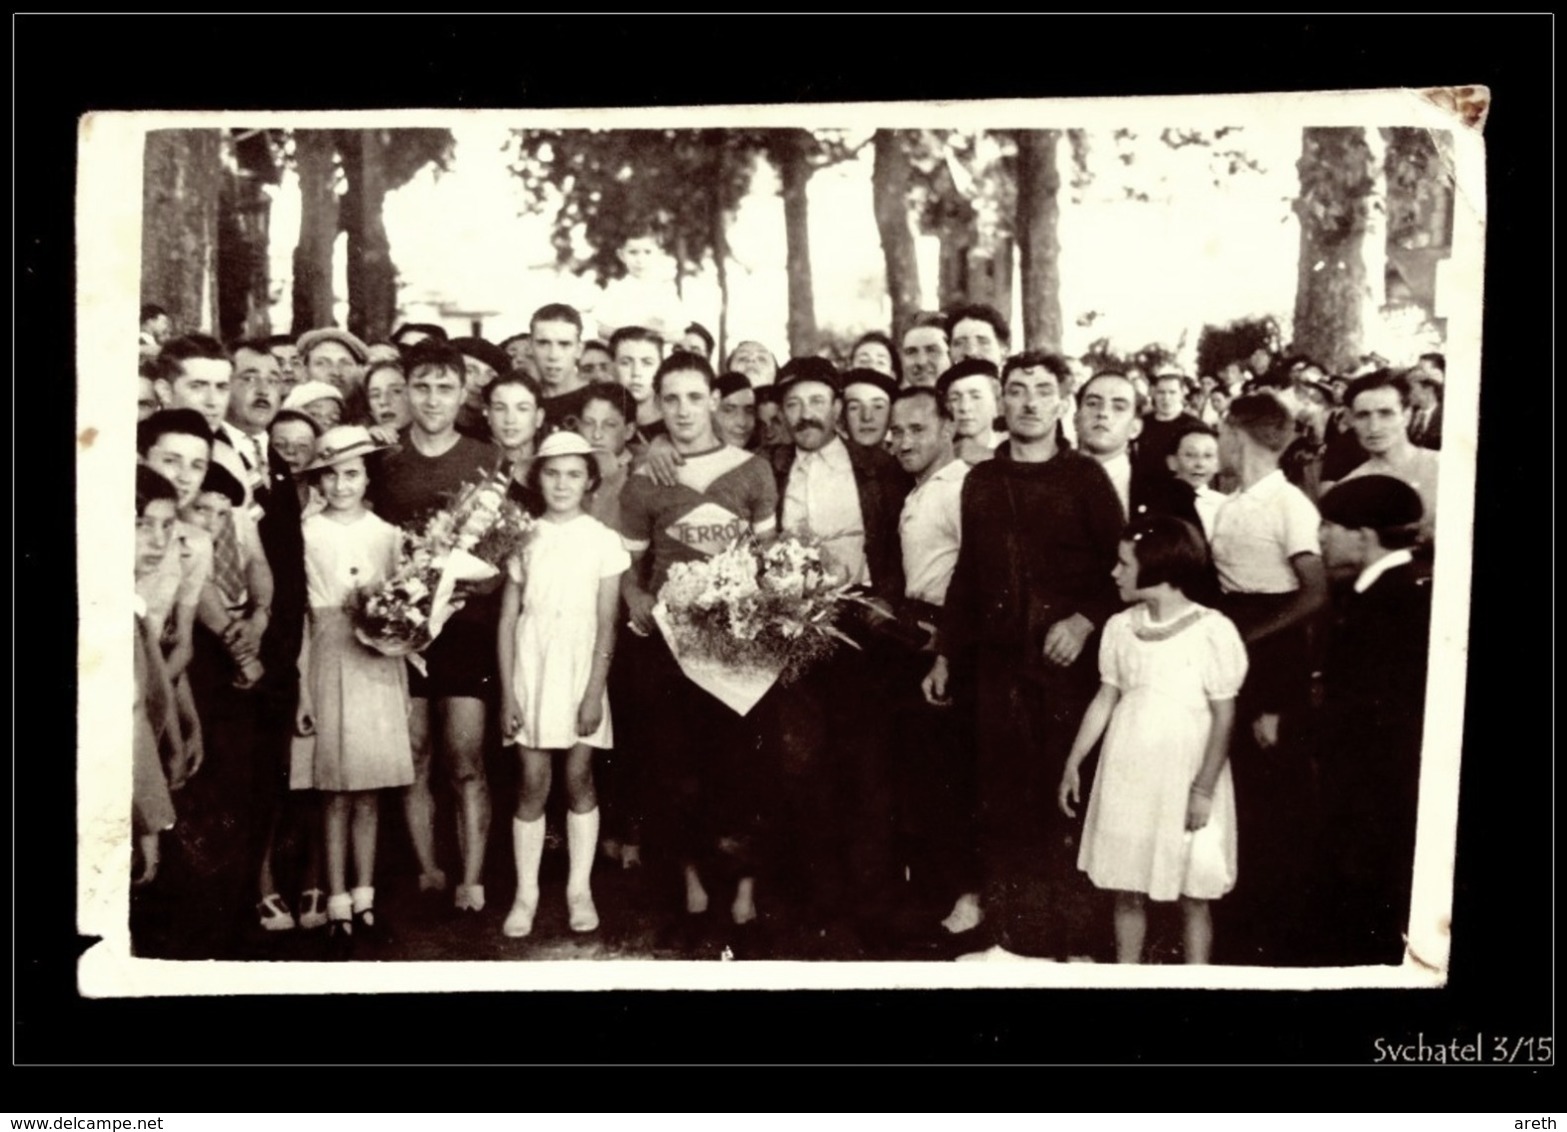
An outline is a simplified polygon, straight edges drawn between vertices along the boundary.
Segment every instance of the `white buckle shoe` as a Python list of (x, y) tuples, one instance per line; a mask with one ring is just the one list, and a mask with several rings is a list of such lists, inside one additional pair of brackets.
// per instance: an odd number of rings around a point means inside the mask
[(258, 903), (259, 922), (262, 929), (269, 932), (293, 930), (297, 925), (294, 917), (278, 893), (274, 893), (267, 896)]

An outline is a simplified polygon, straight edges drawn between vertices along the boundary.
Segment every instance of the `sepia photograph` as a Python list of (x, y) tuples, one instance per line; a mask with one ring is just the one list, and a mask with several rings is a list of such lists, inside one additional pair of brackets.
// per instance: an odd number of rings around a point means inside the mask
[(1488, 91), (1460, 88), (1277, 95), (600, 111), (99, 113), (80, 121), (78, 183), (80, 719), (131, 696), (133, 714), (80, 733), (78, 819), (83, 994), (109, 996), (356, 990), (903, 987), (1439, 987), (1448, 975), (1474, 510)]

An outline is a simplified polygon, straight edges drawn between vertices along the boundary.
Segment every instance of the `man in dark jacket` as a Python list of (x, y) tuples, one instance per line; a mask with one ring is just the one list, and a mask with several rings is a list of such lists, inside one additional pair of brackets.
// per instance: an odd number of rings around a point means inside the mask
[[(257, 490), (255, 497), (264, 510), (258, 524), (258, 535), (273, 576), (271, 617), (261, 641), (260, 660), (266, 673), (259, 687), (257, 766), (254, 789), (256, 816), (252, 836), (252, 857), (256, 865), (260, 896), (281, 895), (284, 887), (273, 874), (272, 861), (280, 820), (286, 814), (307, 845), (313, 841), (316, 812), (289, 791), (289, 770), (300, 678), (298, 666), (307, 601), (301, 509), (290, 468), (275, 451), (267, 448), (266, 487)], [(320, 907), (294, 908), (304, 928), (320, 927), (324, 921), (325, 896), (317, 893)], [(317, 878), (309, 870), (317, 862), (308, 860), (300, 888), (315, 891)]]
[[(1202, 529), (1192, 492), (1182, 489), (1162, 455), (1155, 466), (1134, 454), (1133, 441), (1142, 442), (1150, 419), (1141, 415), (1141, 398), (1134, 383), (1124, 375), (1108, 371), (1093, 375), (1078, 392), (1078, 409), (1074, 423), (1082, 452), (1094, 458), (1104, 469), (1121, 502), (1128, 521), (1152, 514), (1169, 514)], [(1200, 424), (1193, 417), (1186, 424)]]
[[(891, 719), (886, 711), (888, 667), (879, 661), (882, 645), (865, 620), (850, 614), (842, 626), (861, 643), (861, 651), (843, 647), (796, 684), (769, 695), (763, 734), (771, 734), (779, 761), (782, 825), (800, 843), (799, 861), (813, 914), (822, 925), (848, 922), (870, 937), (882, 925), (897, 882), (892, 865), (893, 820), (888, 766)], [(793, 443), (766, 451), (778, 483), (780, 530), (809, 533), (820, 540), (831, 565), (863, 595), (891, 605), (903, 598), (904, 580), (898, 522), (911, 479), (885, 450), (844, 442), (835, 431), (843, 408), (838, 375), (824, 358), (791, 359), (779, 372), (777, 396)]]
[[(779, 527), (785, 531), (805, 528), (822, 540), (830, 552), (850, 574), (849, 581), (891, 601), (902, 596), (903, 581), (898, 521), (903, 499), (913, 484), (894, 457), (881, 448), (845, 443), (834, 431), (843, 406), (837, 373), (824, 358), (791, 359), (780, 372), (776, 388), (792, 444), (772, 447), (766, 452), (777, 478), (780, 502)], [(834, 486), (850, 488), (854, 490), (834, 493)]]
[(1324, 810), (1323, 925), (1330, 938), (1323, 959), (1334, 964), (1401, 963), (1409, 917), (1429, 641), (1430, 589), (1410, 552), (1418, 537), (1423, 507), (1415, 490), (1391, 476), (1363, 476), (1335, 485), (1320, 502), (1323, 557), (1328, 565), (1357, 575), (1339, 610), (1322, 673), (1323, 695), (1320, 758)]
[(1098, 630), (1121, 604), (1111, 577), (1126, 516), (1115, 489), (1099, 461), (1060, 445), (1056, 427), (1070, 394), (1070, 371), (1059, 357), (1028, 353), (1007, 360), (1003, 380), (1003, 401), (1009, 438), (992, 459), (972, 468), (965, 482), (961, 501), (962, 545), (947, 594), (937, 659), (925, 681), (926, 698), (935, 704), (965, 697), (974, 710), (979, 812), (979, 853), (985, 922), (979, 929), (994, 946), (975, 955), (1061, 957), (1088, 952), (1093, 916), (1091, 895), (1075, 867), (1077, 828), (1049, 802), (1085, 707), (1097, 686)]

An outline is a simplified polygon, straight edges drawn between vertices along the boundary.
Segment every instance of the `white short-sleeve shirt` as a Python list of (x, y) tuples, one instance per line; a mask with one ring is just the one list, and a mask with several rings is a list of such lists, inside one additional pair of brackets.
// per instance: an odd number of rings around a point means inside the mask
[(937, 605), (942, 605), (956, 562), (961, 542), (961, 494), (970, 466), (962, 460), (954, 458), (913, 489), (906, 498), (901, 512), (899, 528), (906, 583), (905, 596)]
[(1276, 594), (1297, 591), (1300, 583), (1290, 560), (1298, 554), (1321, 554), (1319, 533), (1320, 517), (1315, 506), (1299, 488), (1288, 482), (1281, 470), (1273, 471), (1249, 487), (1228, 496), (1215, 513), (1211, 546), (1222, 589), (1228, 593)]

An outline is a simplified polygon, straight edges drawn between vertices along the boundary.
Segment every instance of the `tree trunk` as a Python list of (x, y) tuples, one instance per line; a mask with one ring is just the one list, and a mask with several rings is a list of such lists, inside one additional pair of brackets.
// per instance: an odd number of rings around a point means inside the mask
[(161, 304), (168, 312), (176, 333), (211, 332), (217, 328), (218, 294), (216, 265), (218, 236), (218, 208), (222, 175), (220, 131), (216, 130), (161, 130), (148, 133), (144, 151), (141, 301)]
[(818, 332), (815, 314), (809, 239), (809, 210), (807, 190), (811, 172), (802, 130), (787, 130), (774, 155), (779, 166), (784, 206), (787, 255), (788, 303), (788, 338), (791, 357), (813, 356), (818, 346)]
[(1331, 372), (1345, 372), (1355, 367), (1364, 351), (1366, 331), (1375, 315), (1385, 255), (1380, 199), (1384, 194), (1380, 161), (1364, 128), (1355, 127), (1305, 128), (1299, 168), (1301, 189), (1294, 206), (1300, 225), (1300, 251), (1292, 349), (1315, 359)]
[(975, 244), (976, 235), (974, 230), (972, 210), (967, 208), (965, 203), (946, 218), (939, 232), (938, 275), (938, 303), (944, 311), (969, 300), (970, 281), (969, 272), (969, 255)]
[(727, 234), (729, 219), (721, 198), (721, 181), (716, 181), (711, 187), (710, 214), (712, 225), (712, 238), (713, 255), (720, 302), (716, 332), (716, 355), (715, 368), (722, 366), (728, 355), (728, 330), (730, 295), (728, 269), (729, 248)]
[(1019, 245), (1024, 337), (1019, 348), (1060, 352), (1062, 340), (1058, 238), (1060, 177), (1056, 161), (1060, 130), (1020, 130), (1017, 134), (1017, 206), (1016, 228)]
[(220, 198), (218, 240), (218, 277), (219, 323), (223, 340), (231, 342), (237, 339), (263, 337), (270, 333), (269, 231), (270, 227), (270, 200), (259, 177), (232, 160), (224, 168)]
[(389, 141), (384, 130), (339, 131), (337, 139), (349, 185), (343, 199), (342, 223), (348, 234), (347, 278), (349, 295), (348, 329), (366, 342), (383, 341), (390, 335), (396, 312), (396, 280), (383, 218), (386, 183), (385, 151)]
[(291, 333), (297, 336), (311, 329), (333, 325), (333, 250), (338, 227), (338, 202), (334, 185), (334, 140), (331, 131), (297, 130), (295, 134), (295, 158), (301, 193), (301, 219), (299, 240), (293, 255), (293, 275), (291, 296), (292, 318)]
[(1012, 316), (1014, 282), (1013, 277), (1013, 265), (1015, 242), (1011, 237), (1005, 236), (997, 238), (995, 252), (990, 262), (992, 294), (991, 303), (1010, 320)]
[(892, 309), (890, 329), (895, 338), (907, 328), (921, 309), (921, 289), (914, 241), (909, 219), (908, 202), (911, 168), (903, 141), (895, 131), (882, 129), (874, 134), (873, 196), (874, 211), (884, 257), (887, 287)]
[[(675, 240), (675, 269), (674, 282), (677, 300), (684, 303), (684, 282), (686, 273), (687, 247), (684, 232), (677, 232)], [(671, 338), (679, 334), (684, 328), (670, 327), (665, 330)]]
[(965, 301), (990, 305), (1010, 319), (1012, 304), (1012, 260), (1014, 244), (1010, 237), (998, 236), (994, 242), (994, 249), (987, 251), (977, 247), (968, 250), (965, 260), (966, 286), (964, 293)]

